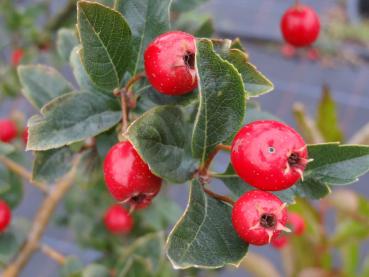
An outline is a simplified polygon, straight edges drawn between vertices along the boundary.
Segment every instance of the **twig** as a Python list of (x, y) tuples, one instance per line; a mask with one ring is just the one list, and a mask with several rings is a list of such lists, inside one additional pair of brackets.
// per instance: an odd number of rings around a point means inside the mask
[(210, 196), (218, 200), (229, 203), (229, 204), (234, 205), (234, 202), (230, 197), (223, 195), (218, 194), (208, 189), (206, 189), (205, 187), (203, 188), (205, 192), (206, 193)]
[(56, 262), (61, 265), (64, 265), (66, 260), (66, 257), (58, 251), (46, 244), (43, 244), (39, 245), (39, 248), (43, 254), (44, 254)]
[(49, 188), (46, 184), (42, 183), (32, 180), (32, 174), (27, 169), (10, 159), (4, 156), (0, 155), (0, 163), (1, 163), (5, 166), (11, 171), (22, 177), (28, 181), (43, 192), (47, 194), (49, 193)]
[(230, 145), (220, 144), (216, 146), (218, 147), (217, 148), (224, 151), (229, 151), (230, 153), (231, 149), (231, 146)]
[(76, 174), (77, 168), (77, 164), (79, 161), (79, 156), (75, 161), (71, 171), (61, 180), (55, 185), (53, 189), (50, 193), (44, 200), (38, 210), (36, 214), (27, 240), (21, 248), (18, 253), (14, 261), (7, 265), (3, 272), (3, 277), (14, 277), (18, 276), (21, 271), (38, 248), (40, 240), (47, 226), (47, 225), (57, 206), (60, 201), (69, 189), (73, 183)]

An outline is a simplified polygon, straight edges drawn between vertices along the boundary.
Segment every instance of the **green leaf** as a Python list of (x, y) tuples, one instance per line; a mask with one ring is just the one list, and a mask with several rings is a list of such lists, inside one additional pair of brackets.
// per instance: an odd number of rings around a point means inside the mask
[(209, 18), (201, 24), (195, 32), (194, 35), (196, 37), (208, 38), (212, 36), (214, 32), (213, 20), (210, 18)]
[(329, 87), (325, 85), (323, 86), (322, 97), (319, 104), (317, 112), (316, 121), (317, 126), (320, 132), (323, 136), (326, 141), (338, 141), (342, 142), (344, 139), (342, 130), (339, 123), (337, 112), (336, 105), (331, 95)]
[(158, 271), (160, 267), (164, 260), (164, 251), (163, 253), (164, 245), (164, 232), (158, 232), (156, 233), (150, 233), (143, 236), (133, 242), (128, 248), (126, 247), (123, 254), (120, 259), (123, 263), (123, 265), (126, 264), (130, 257), (136, 256), (145, 259), (145, 266), (150, 272), (154, 273)]
[(6, 143), (0, 141), (0, 155), (5, 155), (5, 156), (10, 154), (15, 151), (15, 149), (14, 145)]
[(64, 147), (45, 151), (36, 151), (33, 165), (33, 169), (32, 176), (33, 180), (41, 182), (44, 181), (51, 184), (56, 182), (59, 178), (64, 176), (72, 167), (72, 162), (74, 154), (68, 147)]
[(76, 46), (72, 51), (71, 55), (70, 56), (70, 62), (73, 72), (75, 78), (80, 88), (80, 90), (89, 92), (94, 93), (104, 93), (113, 96), (113, 95), (112, 91), (103, 90), (103, 89), (97, 87), (95, 83), (91, 80), (90, 76), (87, 73), (81, 61), (80, 53), (81, 49), (81, 46)]
[(245, 111), (245, 102), (246, 102), (243, 83), (240, 75), (232, 64), (222, 59), (219, 55), (214, 52), (212, 42), (206, 39), (201, 39), (197, 41), (196, 67), (198, 72), (198, 76), (200, 103), (199, 108), (194, 127), (192, 141), (192, 150), (194, 156), (200, 158), (202, 164), (205, 161), (209, 153), (214, 150), (217, 144), (222, 143), (233, 137), (241, 126)]
[(1, 164), (0, 165), (0, 198), (8, 203), (11, 208), (14, 208), (18, 206), (21, 201), (23, 197), (23, 185), (22, 181), (19, 176), (11, 172)]
[(185, 105), (190, 104), (198, 99), (198, 94), (197, 90), (191, 93), (181, 96), (171, 96), (165, 95), (156, 91), (151, 87), (148, 87), (140, 96), (138, 100), (137, 107), (135, 111), (141, 112), (146, 111), (157, 106), (158, 105), (170, 105), (168, 104)]
[(346, 185), (357, 181), (358, 177), (366, 173), (369, 169), (369, 146), (357, 145), (341, 145), (338, 143), (329, 143), (325, 144), (308, 145), (308, 149), (309, 157), (315, 160), (309, 163), (304, 173), (305, 180), (314, 180), (316, 182), (323, 182), (334, 185)]
[(194, 9), (208, 1), (209, 0), (185, 0), (187, 1), (179, 0), (174, 0), (173, 2), (172, 9), (173, 11), (178, 13), (182, 12), (186, 12)]
[[(216, 177), (220, 179), (232, 193), (234, 197), (234, 199), (238, 199), (241, 195), (248, 191), (255, 190), (256, 188), (251, 186), (242, 180), (235, 172), (231, 164), (230, 163), (227, 169), (224, 173), (216, 175)], [(290, 204), (295, 202), (295, 191), (291, 190), (285, 190), (283, 191), (274, 191), (270, 193), (272, 193), (281, 199), (281, 201), (285, 202)]]
[(245, 47), (243, 45), (240, 39), (241, 38), (237, 38), (232, 41), (231, 46), (230, 48), (233, 49), (237, 49), (241, 51), (246, 53), (247, 57), (248, 57), (247, 51)]
[(324, 182), (317, 181), (313, 179), (309, 178), (304, 178), (304, 179), (303, 183), (301, 180), (296, 184), (290, 188), (285, 190), (281, 191), (281, 193), (293, 193), (297, 196), (304, 197), (302, 198), (316, 199), (320, 199), (331, 193), (331, 190), (328, 183)]
[(61, 28), (57, 33), (57, 39), (56, 43), (57, 51), (60, 57), (66, 61), (69, 61), (69, 58), (73, 48), (79, 44), (79, 42), (78, 38), (74, 29)]
[(98, 264), (90, 264), (84, 269), (82, 273), (82, 277), (110, 277), (111, 275), (109, 271), (105, 266)]
[(73, 257), (67, 257), (65, 262), (61, 268), (60, 271), (60, 276), (63, 277), (80, 277), (81, 272), (83, 268), (83, 265), (81, 261), (77, 258), (72, 256)]
[(26, 239), (29, 232), (30, 225), (29, 222), (24, 219), (15, 218), (8, 229), (0, 235), (0, 266), (9, 263), (14, 256), (18, 251), (21, 246)]
[(132, 256), (134, 257), (128, 257), (127, 261), (122, 269), (119, 273), (118, 277), (152, 277), (153, 275), (148, 268), (147, 260), (141, 257), (137, 256)]
[(157, 195), (154, 200), (150, 206), (150, 209), (148, 209), (141, 215), (143, 224), (158, 231), (165, 230), (170, 226), (175, 224), (181, 214), (181, 210), (177, 203), (169, 198), (162, 195)]
[(53, 68), (48, 66), (42, 65), (22, 65), (18, 67), (18, 72), (20, 80), (23, 87), (23, 93), (26, 98), (38, 109), (53, 99), (64, 94), (72, 91), (73, 89), (70, 83), (58, 72)]
[(127, 132), (128, 137), (144, 160), (148, 163), (153, 173), (163, 178), (176, 183), (181, 183), (191, 178), (196, 168), (197, 162), (191, 157), (189, 147), (189, 140), (190, 130), (188, 124), (185, 123), (182, 110), (176, 106), (159, 106), (147, 112), (132, 123)]
[(84, 92), (78, 93), (72, 92), (55, 99), (41, 109), (42, 116), (33, 116), (29, 121), (29, 137), (27, 150), (34, 150), (39, 151), (57, 148), (94, 136), (109, 129), (118, 123), (121, 117), (119, 106), (116, 100), (100, 94), (95, 94)]
[(139, 1), (135, 0), (116, 0), (115, 4), (115, 8), (123, 14), (127, 20), (132, 31), (132, 55), (130, 61), (129, 70), (133, 76), (138, 72), (143, 70), (143, 53), (150, 42), (159, 35), (169, 30), (170, 26), (170, 15), (169, 15), (171, 0), (143, 0)]
[(342, 258), (343, 264), (343, 269), (346, 277), (347, 276), (357, 276), (360, 259), (360, 247), (358, 242), (352, 242), (346, 244), (342, 246), (340, 250)]
[(231, 215), (232, 207), (227, 204), (210, 197), (203, 191), (202, 186), (198, 180), (194, 180), (191, 185), (189, 202), (186, 210), (169, 235), (167, 242), (167, 254), (174, 268), (179, 269), (183, 269), (191, 267), (210, 268), (217, 268), (222, 267), (227, 264), (231, 264), (237, 266), (246, 254), (248, 247), (246, 243), (241, 240), (235, 232), (231, 220)]
[(248, 62), (248, 58), (247, 54), (238, 49), (230, 49), (225, 59), (232, 63), (236, 68), (241, 75), (244, 83), (245, 89), (246, 94), (250, 97), (257, 97), (261, 95), (273, 91), (274, 87), (273, 83), (269, 80), (259, 71), (257, 69), (254, 65)]
[(112, 90), (119, 87), (122, 78), (127, 68), (131, 55), (131, 31), (126, 21), (120, 13), (112, 9), (97, 3), (93, 3), (85, 1), (79, 1), (77, 7), (77, 18), (79, 34), (83, 48), (80, 53), (82, 61), (88, 74), (96, 85), (99, 87)]

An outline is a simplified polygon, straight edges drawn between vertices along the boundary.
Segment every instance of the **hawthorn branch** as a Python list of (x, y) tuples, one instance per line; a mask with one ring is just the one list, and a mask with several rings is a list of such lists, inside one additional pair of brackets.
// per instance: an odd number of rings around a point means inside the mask
[(42, 244), (38, 246), (41, 252), (56, 262), (60, 265), (64, 265), (66, 261), (66, 257), (58, 251), (46, 244)]
[(205, 193), (206, 193), (213, 198), (214, 198), (223, 202), (225, 202), (231, 204), (233, 206), (235, 202), (229, 197), (224, 195), (218, 194), (204, 187), (203, 190), (204, 188)]
[(50, 193), (49, 192), (49, 187), (44, 183), (39, 182), (32, 180), (32, 173), (30, 172), (25, 168), (12, 160), (4, 156), (0, 155), (0, 163), (1, 163), (11, 171), (20, 176), (26, 180), (39, 189), (46, 194)]
[(77, 165), (79, 161), (79, 156), (75, 161), (71, 171), (61, 180), (54, 186), (52, 191), (49, 194), (44, 200), (39, 208), (38, 212), (36, 214), (27, 240), (21, 248), (18, 253), (14, 261), (7, 265), (3, 272), (3, 277), (14, 277), (18, 276), (21, 271), (27, 263), (39, 246), (39, 243), (44, 233), (48, 223), (56, 208), (58, 204), (63, 197), (72, 185), (76, 175), (77, 169)]
[(62, 10), (61, 10), (52, 18), (46, 23), (45, 27), (45, 31), (52, 32), (58, 29), (66, 22), (73, 13), (76, 7), (76, 0), (68, 0), (68, 1)]

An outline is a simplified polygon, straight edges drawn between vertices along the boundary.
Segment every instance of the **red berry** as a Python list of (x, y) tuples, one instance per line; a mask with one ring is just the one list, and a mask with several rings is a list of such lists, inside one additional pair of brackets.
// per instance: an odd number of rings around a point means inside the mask
[(28, 132), (28, 127), (26, 127), (23, 131), (22, 135), (22, 139), (25, 144), (27, 144), (28, 140), (29, 130)]
[(286, 235), (282, 234), (280, 234), (280, 235), (271, 241), (272, 246), (277, 249), (281, 249), (285, 247), (286, 245), (287, 247), (287, 245), (289, 241), (288, 242), (288, 237)]
[(11, 63), (13, 66), (17, 66), (20, 62), (24, 55), (24, 53), (23, 49), (16, 49), (12, 51), (11, 56)]
[(126, 234), (130, 232), (133, 226), (133, 219), (131, 215), (130, 215), (128, 211), (118, 204), (115, 204), (110, 207), (106, 212), (104, 218), (104, 222), (106, 229), (112, 233), (117, 234)]
[(318, 38), (320, 30), (320, 22), (318, 14), (311, 8), (304, 5), (299, 4), (288, 9), (284, 14), (281, 20), (281, 30), (285, 40), (290, 44), (296, 47), (303, 47), (311, 45)]
[(195, 38), (190, 34), (178, 31), (171, 31), (163, 34), (157, 37), (154, 41), (150, 43), (145, 52), (144, 56), (146, 76), (153, 87), (158, 91), (164, 94), (173, 95), (180, 95), (188, 93), (195, 89), (197, 86), (197, 80), (195, 66)]
[(17, 127), (15, 123), (12, 120), (8, 119), (0, 119), (0, 141), (7, 143), (13, 140), (17, 135)]
[(303, 172), (309, 160), (307, 160), (307, 147), (302, 137), (292, 128), (280, 122), (269, 120), (259, 120), (246, 125), (238, 132), (233, 141), (231, 152), (231, 161), (235, 171), (244, 181), (259, 189), (273, 191), (286, 189), (296, 183), (299, 179), (303, 177)]
[(3, 232), (8, 226), (11, 220), (11, 211), (7, 203), (1, 200), (0, 201), (0, 232)]
[(257, 190), (253, 190), (245, 193), (237, 200), (233, 207), (232, 214), (232, 222), (236, 232), (242, 239), (251, 244), (258, 245), (263, 245), (269, 243), (279, 235), (281, 230), (290, 231), (285, 225), (287, 220), (287, 211), (284, 204), (282, 203), (280, 199), (271, 193)]
[(305, 231), (306, 228), (305, 221), (299, 214), (292, 212), (288, 212), (288, 223), (291, 228), (293, 233), (298, 236), (302, 235)]
[(124, 202), (128, 202), (136, 208), (145, 208), (150, 204), (153, 197), (156, 196), (160, 189), (161, 185), (161, 179), (153, 174), (146, 163), (141, 158), (130, 142), (124, 141), (113, 146), (108, 153), (104, 162), (104, 173), (105, 181), (110, 192), (118, 201)]

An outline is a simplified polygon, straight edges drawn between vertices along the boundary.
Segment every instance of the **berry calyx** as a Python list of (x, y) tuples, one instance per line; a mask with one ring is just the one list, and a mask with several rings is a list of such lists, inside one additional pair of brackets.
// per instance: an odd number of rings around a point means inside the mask
[(309, 7), (304, 5), (299, 4), (294, 6), (293, 6), (286, 11), (282, 17), (280, 25), (283, 36), (286, 41), (290, 44), (296, 47), (305, 47), (310, 45), (315, 42), (319, 35), (320, 31), (320, 20), (318, 15), (313, 9)]
[(303, 139), (294, 129), (283, 123), (271, 120), (259, 120), (246, 125), (238, 132), (233, 141), (231, 149), (231, 162), (237, 174), (246, 182), (259, 189), (273, 191), (286, 189), (296, 183), (303, 175), (307, 163), (311, 161), (307, 159), (308, 156), (307, 147)]
[(133, 225), (133, 219), (129, 212), (120, 205), (119, 204), (115, 204), (110, 207), (106, 212), (104, 216), (104, 224), (107, 230), (114, 234), (125, 234), (129, 233), (132, 229)]
[(179, 31), (170, 31), (159, 36), (149, 44), (145, 52), (144, 57), (145, 68), (147, 79), (158, 92), (169, 95), (182, 95), (190, 92), (197, 87), (197, 80), (195, 66), (195, 38), (191, 35), (187, 33)]
[(306, 228), (305, 221), (299, 214), (292, 212), (288, 212), (288, 224), (292, 231), (295, 235), (300, 236), (304, 233)]
[(271, 193), (257, 190), (253, 190), (245, 193), (235, 202), (232, 212), (232, 222), (236, 232), (243, 240), (251, 244), (258, 245), (263, 245), (269, 243), (279, 235), (283, 229), (283, 231), (290, 231), (285, 225), (287, 221), (287, 211), (284, 203), (282, 203), (280, 199)]
[(19, 49), (21, 48), (17, 49), (16, 49), (12, 51), (11, 56), (11, 64), (14, 66), (20, 65), (19, 64), (24, 55), (24, 53), (23, 49)]
[(0, 119), (0, 141), (7, 143), (11, 142), (17, 135), (17, 127), (15, 123), (12, 120), (8, 119)]
[(104, 162), (104, 176), (106, 184), (110, 192), (115, 199), (121, 202), (128, 202), (137, 209), (144, 208), (151, 204), (152, 198), (156, 196), (160, 189), (162, 180), (151, 172), (148, 166), (142, 159), (129, 141), (123, 141), (113, 146), (109, 151)]
[(6, 229), (9, 225), (11, 221), (11, 210), (6, 202), (2, 200), (0, 200), (0, 232), (2, 232), (6, 230)]

